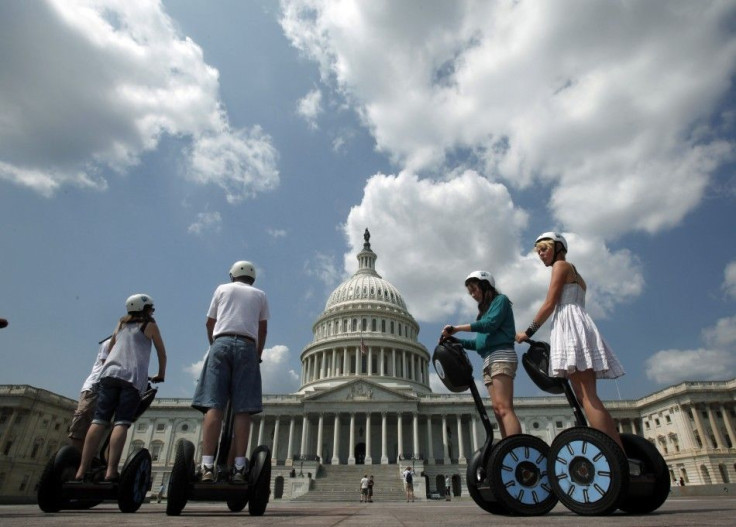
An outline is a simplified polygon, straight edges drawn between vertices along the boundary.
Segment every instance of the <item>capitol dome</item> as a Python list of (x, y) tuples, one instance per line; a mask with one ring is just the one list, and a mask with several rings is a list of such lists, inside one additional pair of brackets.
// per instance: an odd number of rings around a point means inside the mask
[(366, 228), (363, 250), (357, 255), (359, 267), (353, 276), (338, 286), (329, 296), (324, 309), (313, 326), (313, 340), (302, 352), (301, 393), (337, 386), (357, 377), (366, 378), (390, 388), (429, 394), (429, 355), (425, 347), (418, 342), (419, 325), (408, 311), (404, 300), (398, 289), (378, 274), (375, 269), (376, 255), (370, 247), (370, 234)]
[[(329, 297), (325, 307), (325, 311), (338, 307), (343, 303), (372, 301), (373, 302), (384, 302), (406, 311), (406, 305), (399, 291), (389, 282), (385, 280), (369, 265), (370, 256), (365, 253), (366, 266), (359, 268), (355, 275), (338, 286)], [(371, 251), (369, 246), (361, 254)], [(375, 261), (375, 254), (372, 259)]]

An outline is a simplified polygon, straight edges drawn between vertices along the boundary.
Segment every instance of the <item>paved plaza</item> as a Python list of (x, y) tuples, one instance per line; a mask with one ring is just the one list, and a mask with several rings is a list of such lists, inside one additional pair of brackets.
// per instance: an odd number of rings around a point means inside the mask
[(180, 526), (204, 526), (213, 527), (253, 525), (258, 526), (362, 526), (415, 526), (420, 527), (450, 525), (467, 526), (546, 525), (599, 527), (610, 526), (622, 527), (633, 526), (732, 526), (736, 517), (736, 499), (729, 497), (670, 498), (656, 513), (639, 516), (630, 516), (619, 514), (594, 518), (577, 516), (560, 505), (544, 517), (528, 518), (495, 516), (482, 511), (469, 499), (415, 503), (315, 503), (271, 502), (262, 517), (252, 517), (246, 513), (231, 514), (224, 503), (193, 502), (188, 505), (180, 517), (165, 516), (165, 504), (146, 503), (135, 514), (121, 514), (114, 503), (106, 503), (87, 511), (67, 511), (54, 514), (45, 514), (34, 505), (0, 505), (0, 523), (3, 527), (50, 526), (94, 527), (116, 524), (147, 527)]

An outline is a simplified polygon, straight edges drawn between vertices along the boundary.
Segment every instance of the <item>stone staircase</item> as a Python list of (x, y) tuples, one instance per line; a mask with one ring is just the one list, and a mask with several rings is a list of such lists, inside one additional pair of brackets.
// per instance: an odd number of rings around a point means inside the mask
[(360, 502), (360, 481), (364, 474), (373, 475), (375, 483), (373, 497), (374, 502), (387, 502), (406, 501), (405, 492), (398, 465), (321, 465), (315, 478), (313, 488), (306, 494), (291, 501), (316, 502)]

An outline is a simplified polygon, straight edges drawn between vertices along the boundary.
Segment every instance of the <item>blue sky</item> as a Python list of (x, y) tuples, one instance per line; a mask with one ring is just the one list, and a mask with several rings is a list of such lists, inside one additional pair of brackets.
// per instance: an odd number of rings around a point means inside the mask
[[(258, 284), (269, 296), (272, 315), (263, 370), (266, 393), (296, 391), (302, 350), (312, 339), (311, 328), (332, 290), (355, 271), (364, 228), (370, 228), (379, 273), (398, 288), (421, 327), (420, 340), (431, 352), (442, 325), (474, 319), (475, 307), (461, 285), (470, 270), (488, 269), (514, 304), (518, 329), (525, 328), (543, 299), (550, 274), (531, 251), (537, 233), (554, 229), (567, 234), (571, 260), (589, 283), (588, 308), (627, 370), (626, 377), (599, 385), (604, 398), (637, 398), (682, 380), (730, 379), (736, 375), (735, 125), (736, 5), (732, 2), (664, 2), (282, 1), (50, 1), (0, 3), (0, 274), (0, 315), (11, 322), (0, 334), (0, 383), (27, 383), (75, 398), (95, 356), (97, 341), (110, 334), (130, 293), (152, 294), (170, 362), (161, 396), (189, 397), (207, 343), (204, 322), (211, 295), (236, 259), (249, 259), (258, 266)], [(521, 371), (515, 392), (523, 397), (540, 394)]]

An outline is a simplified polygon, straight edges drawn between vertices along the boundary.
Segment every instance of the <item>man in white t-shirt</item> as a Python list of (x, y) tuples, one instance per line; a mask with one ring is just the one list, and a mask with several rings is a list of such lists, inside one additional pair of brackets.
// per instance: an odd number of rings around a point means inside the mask
[(201, 482), (215, 482), (214, 458), (225, 408), (230, 400), (234, 418), (235, 456), (231, 474), (231, 482), (244, 484), (247, 470), (245, 456), (251, 424), (251, 415), (262, 412), (262, 394), (260, 364), (267, 333), (267, 321), (270, 315), (267, 298), (264, 292), (254, 287), (256, 272), (252, 263), (238, 260), (230, 269), (231, 282), (218, 286), (214, 293), (207, 315), (206, 326), (210, 347), (194, 395), (192, 406), (204, 413), (202, 451)]
[(360, 485), (360, 492), (361, 490), (360, 498), (360, 502), (368, 502), (368, 495), (369, 479), (366, 473), (361, 480)]

